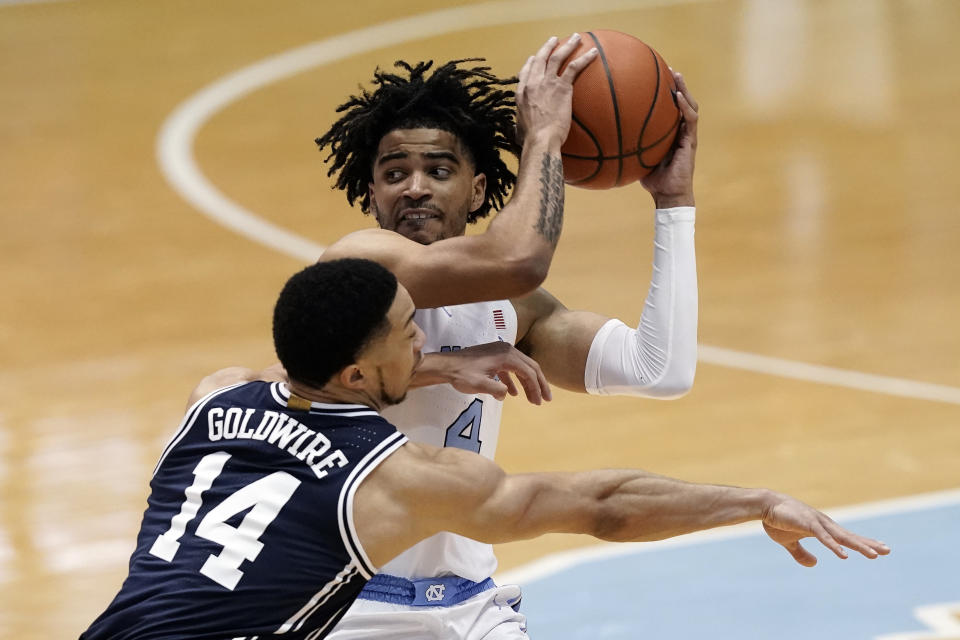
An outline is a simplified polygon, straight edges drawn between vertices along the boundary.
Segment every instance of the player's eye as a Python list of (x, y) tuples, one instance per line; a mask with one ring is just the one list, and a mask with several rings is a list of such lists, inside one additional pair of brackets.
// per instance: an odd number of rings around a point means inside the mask
[(452, 176), (453, 172), (450, 168), (442, 166), (432, 168), (431, 172), (434, 176), (440, 179), (446, 179)]
[(405, 173), (399, 169), (390, 169), (384, 172), (384, 177), (388, 183), (395, 183), (401, 181), (405, 177)]

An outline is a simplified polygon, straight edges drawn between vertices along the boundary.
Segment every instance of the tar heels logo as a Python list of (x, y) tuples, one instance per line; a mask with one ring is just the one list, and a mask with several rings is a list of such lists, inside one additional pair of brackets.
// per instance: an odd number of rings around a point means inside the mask
[(427, 589), (425, 593), (426, 600), (435, 602), (443, 600), (444, 596), (445, 585), (441, 584), (432, 584)]

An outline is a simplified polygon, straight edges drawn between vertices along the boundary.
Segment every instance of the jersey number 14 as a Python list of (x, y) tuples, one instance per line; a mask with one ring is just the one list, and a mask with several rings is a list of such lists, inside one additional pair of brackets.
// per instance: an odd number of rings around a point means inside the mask
[[(287, 472), (277, 471), (239, 489), (210, 510), (196, 527), (195, 535), (221, 545), (223, 549), (219, 555), (209, 555), (199, 573), (232, 591), (244, 574), (239, 568), (244, 560), (254, 561), (264, 547), (259, 539), (302, 482)], [(148, 553), (171, 563), (180, 548), (180, 539), (185, 533), (187, 525), (195, 518), (202, 504), (203, 493), (210, 488), (231, 456), (224, 451), (203, 456), (194, 470), (194, 481), (185, 491), (186, 498), (178, 514), (173, 517), (169, 529), (157, 538)], [(227, 520), (250, 508), (237, 527), (226, 524)]]

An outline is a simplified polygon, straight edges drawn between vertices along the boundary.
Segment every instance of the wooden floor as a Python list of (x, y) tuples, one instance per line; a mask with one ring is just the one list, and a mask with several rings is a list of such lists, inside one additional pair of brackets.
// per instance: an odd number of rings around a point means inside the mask
[[(193, 147), (198, 168), (223, 194), (246, 210), (320, 244), (371, 223), (332, 191), (312, 139), (329, 126), (337, 103), (392, 60), (486, 56), (497, 72), (510, 75), (547, 36), (594, 28), (618, 28), (645, 39), (684, 75), (703, 108), (697, 183), (701, 342), (710, 347), (943, 386), (941, 401), (907, 396), (918, 388), (894, 382), (894, 395), (849, 387), (790, 378), (716, 364), (706, 348), (693, 392), (676, 402), (589, 398), (558, 392), (552, 405), (539, 408), (509, 402), (498, 459), (509, 471), (635, 465), (688, 479), (777, 487), (827, 508), (960, 486), (960, 258), (960, 117), (960, 56), (953, 42), (960, 27), (960, 4), (950, 0), (761, 0), (491, 3), (465, 23), (466, 2), (447, 2), (443, 14), (431, 2), (152, 2), (81, 0), (72, 2), (0, 3), (0, 422), (0, 638), (73, 638), (103, 609), (119, 586), (145, 504), (147, 481), (162, 444), (178, 421), (190, 389), (206, 373), (229, 364), (264, 365), (272, 360), (268, 318), (276, 292), (302, 261), (250, 241), (203, 216), (165, 182), (154, 153), (161, 126), (181, 102), (230, 73), (293, 48), (419, 14), (431, 15), (368, 34), (362, 47), (232, 101), (202, 125)], [(547, 287), (568, 304), (637, 322), (648, 283), (652, 229), (650, 198), (639, 186), (601, 193), (568, 190), (567, 225)], [(552, 551), (590, 543), (579, 537), (556, 536), (500, 547), (504, 569)]]

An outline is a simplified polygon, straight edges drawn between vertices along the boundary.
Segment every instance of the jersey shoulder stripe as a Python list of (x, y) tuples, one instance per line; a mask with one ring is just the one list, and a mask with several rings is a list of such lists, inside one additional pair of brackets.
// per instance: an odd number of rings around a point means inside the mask
[(366, 579), (371, 579), (377, 570), (369, 559), (359, 540), (355, 528), (353, 514), (353, 503), (356, 490), (368, 474), (379, 464), (401, 446), (407, 442), (407, 437), (398, 431), (382, 442), (365, 456), (356, 466), (346, 481), (340, 493), (338, 505), (338, 520), (341, 536), (345, 546), (351, 558)]

